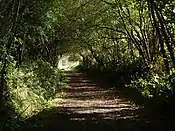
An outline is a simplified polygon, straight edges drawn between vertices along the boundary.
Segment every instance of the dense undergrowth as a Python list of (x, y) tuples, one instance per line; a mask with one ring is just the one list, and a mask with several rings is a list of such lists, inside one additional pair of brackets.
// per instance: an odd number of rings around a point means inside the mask
[(61, 90), (65, 87), (67, 82), (66, 77), (65, 77), (63, 72), (58, 69), (50, 64), (46, 62), (40, 61), (35, 61), (37, 62), (27, 63), (23, 64), (20, 68), (16, 68), (12, 65), (8, 67), (7, 82), (7, 87), (5, 93), (4, 91), (5, 106), (7, 112), (6, 112), (8, 117), (7, 117), (3, 126), (4, 128), (8, 128), (12, 129), (18, 126), (18, 122), (22, 120), (26, 119), (45, 109), (51, 108), (56, 106), (59, 102), (58, 98), (63, 97), (64, 94), (61, 93)]
[(137, 61), (125, 63), (126, 64), (121, 64), (115, 67), (111, 65), (106, 67), (104, 66), (99, 68), (99, 66), (95, 65), (95, 64), (89, 68), (85, 68), (85, 67), (81, 65), (76, 68), (77, 71), (85, 71), (89, 73), (90, 75), (95, 76), (98, 80), (98, 78), (101, 79), (103, 77), (104, 80), (108, 81), (108, 82), (112, 87), (119, 88), (128, 89), (126, 90), (130, 92), (129, 93), (125, 95), (129, 97), (131, 96), (132, 98), (136, 103), (136, 104), (146, 106), (153, 109), (154, 108), (161, 110), (161, 106), (163, 108), (168, 108), (174, 104), (173, 100), (174, 92), (173, 92), (175, 76), (175, 70), (174, 72), (173, 68), (169, 74), (165, 72), (164, 65), (159, 59), (159, 63), (155, 63), (155, 65), (150, 65), (149, 67), (143, 66), (143, 63), (138, 59)]

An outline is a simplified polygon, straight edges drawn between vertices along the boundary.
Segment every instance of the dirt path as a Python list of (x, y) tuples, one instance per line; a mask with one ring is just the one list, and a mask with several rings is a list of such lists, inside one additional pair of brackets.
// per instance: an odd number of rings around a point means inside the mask
[(113, 119), (111, 120), (118, 119), (133, 119), (138, 117), (135, 113), (135, 112), (138, 108), (132, 104), (132, 103), (127, 100), (123, 98), (120, 98), (117, 94), (121, 92), (111, 89), (105, 89), (101, 88), (101, 85), (93, 83), (92, 81), (87, 78), (85, 74), (81, 73), (75, 73), (68, 76), (69, 78), (69, 87), (68, 87), (66, 92), (66, 96), (59, 105), (60, 108), (67, 108), (71, 111), (78, 114), (80, 116), (87, 116), (83, 118), (74, 117), (73, 115), (72, 119), (80, 120), (83, 119), (83, 120), (88, 119)]
[[(68, 75), (69, 80), (69, 84), (68, 88), (63, 92), (66, 93), (66, 97), (62, 98), (60, 104), (59, 102), (58, 107), (53, 109), (49, 111), (44, 111), (35, 116), (26, 122), (27, 124), (36, 125), (36, 127), (31, 126), (25, 127), (21, 130), (29, 131), (31, 130), (34, 131), (92, 131), (156, 131), (157, 129), (148, 121), (142, 119), (139, 114), (140, 109), (135, 106), (129, 101), (125, 98), (122, 97), (120, 89), (117, 90), (101, 88), (107, 86), (103, 84), (97, 84), (89, 79), (85, 74), (81, 73), (72, 73)], [(105, 83), (104, 81), (100, 83)]]

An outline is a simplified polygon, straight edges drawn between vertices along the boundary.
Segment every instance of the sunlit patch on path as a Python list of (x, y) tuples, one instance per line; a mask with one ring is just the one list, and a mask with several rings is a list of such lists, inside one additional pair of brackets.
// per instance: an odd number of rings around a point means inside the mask
[(95, 82), (89, 79), (85, 74), (81, 73), (69, 73), (67, 74), (69, 81), (68, 87), (63, 90), (63, 94), (66, 94), (66, 96), (62, 98), (57, 98), (59, 101), (57, 107), (49, 110), (45, 110), (32, 117), (25, 121), (24, 125), (16, 131), (160, 131), (156, 128), (160, 125), (155, 125), (150, 121), (141, 118), (140, 114), (143, 114), (142, 109), (138, 108), (132, 103), (122, 95), (122, 91), (119, 89), (106, 88), (109, 86), (103, 82)]
[(121, 93), (115, 90), (111, 89), (104, 89), (100, 87), (100, 85), (94, 83), (85, 76), (87, 75), (80, 73), (76, 73), (68, 75), (69, 79), (69, 86), (66, 91), (66, 95), (67, 94), (65, 98), (60, 101), (62, 102), (58, 104), (61, 109), (62, 107), (66, 108), (74, 113), (76, 113), (76, 116), (72, 116), (72, 119), (81, 119), (77, 117), (81, 117), (82, 120), (83, 119), (89, 118), (96, 119), (114, 119), (112, 120), (119, 119), (137, 119), (138, 117), (135, 113), (135, 112), (138, 108), (136, 107), (130, 102), (125, 99), (119, 97), (118, 93)]

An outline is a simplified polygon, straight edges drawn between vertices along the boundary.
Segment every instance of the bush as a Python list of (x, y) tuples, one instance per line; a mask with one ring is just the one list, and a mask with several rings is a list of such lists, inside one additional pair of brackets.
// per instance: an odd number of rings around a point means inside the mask
[(7, 77), (7, 81), (9, 96), (10, 99), (9, 104), (13, 106), (15, 110), (22, 118), (26, 118), (31, 116), (40, 111), (46, 108), (52, 107), (58, 103), (58, 101), (53, 100), (58, 97), (61, 93), (61, 89), (63, 89), (66, 85), (66, 79), (62, 72), (56, 68), (55, 68), (48, 63), (41, 61), (36, 61), (38, 62), (24, 64), (23, 66), (17, 69), (13, 67), (9, 67)]
[(171, 85), (168, 79), (168, 75), (162, 75), (154, 74), (154, 72), (150, 78), (140, 78), (137, 80), (131, 81), (131, 85), (129, 86), (131, 86), (138, 89), (140, 91), (141, 91), (143, 96), (151, 98), (154, 97), (162, 97), (167, 98), (168, 96), (168, 92), (171, 88)]

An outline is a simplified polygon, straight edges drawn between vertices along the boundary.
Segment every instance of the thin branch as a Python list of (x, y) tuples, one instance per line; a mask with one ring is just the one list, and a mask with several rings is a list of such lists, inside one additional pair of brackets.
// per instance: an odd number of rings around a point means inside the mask
[(122, 33), (126, 35), (126, 32), (125, 32), (121, 30), (115, 29), (111, 27), (107, 27), (103, 26), (105, 27), (99, 27), (99, 28), (111, 30), (113, 31)]
[(100, 37), (105, 38), (115, 40), (127, 39), (127, 37), (112, 37), (102, 36)]

